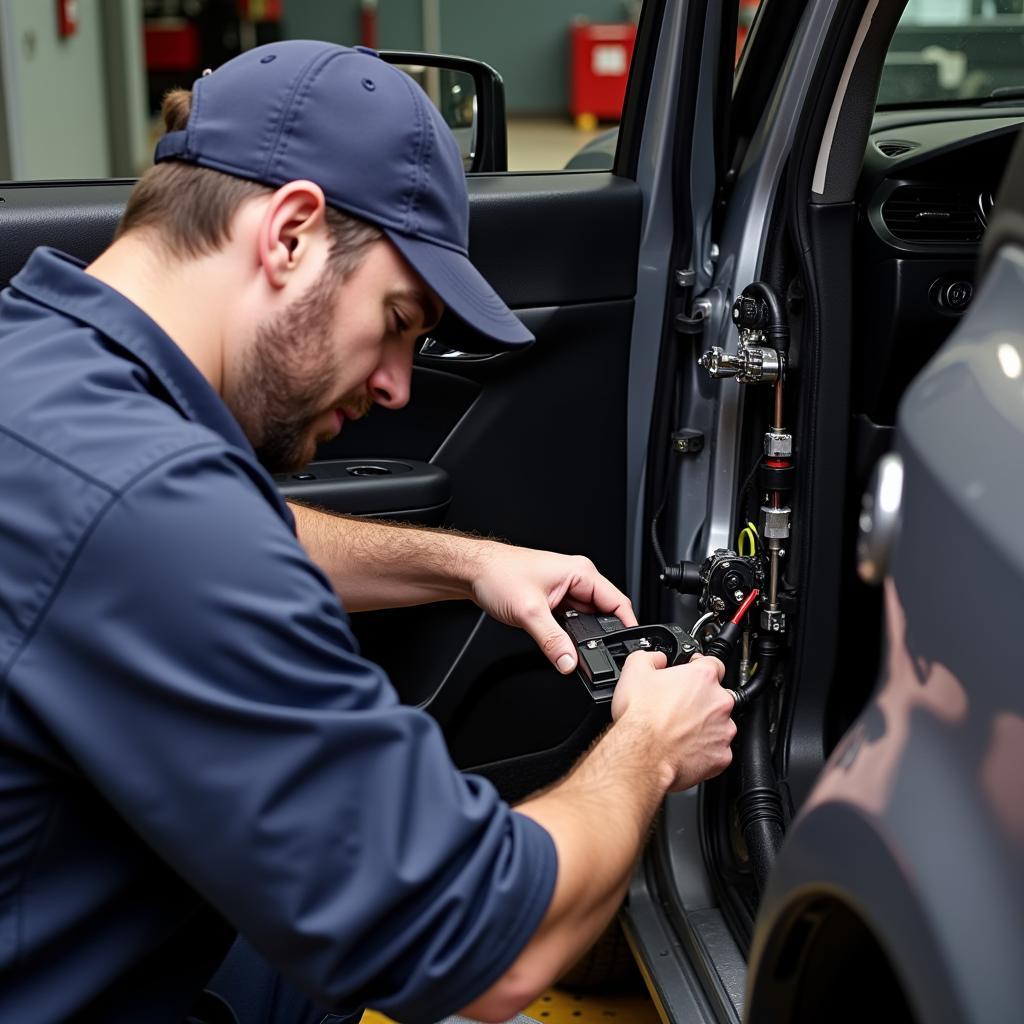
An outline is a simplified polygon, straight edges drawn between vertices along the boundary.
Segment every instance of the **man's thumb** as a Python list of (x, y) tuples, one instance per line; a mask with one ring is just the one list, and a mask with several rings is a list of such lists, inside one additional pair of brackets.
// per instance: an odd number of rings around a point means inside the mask
[(577, 662), (577, 653), (571, 638), (556, 622), (549, 612), (535, 623), (531, 622), (527, 628), (545, 655), (561, 674), (569, 674), (575, 669)]

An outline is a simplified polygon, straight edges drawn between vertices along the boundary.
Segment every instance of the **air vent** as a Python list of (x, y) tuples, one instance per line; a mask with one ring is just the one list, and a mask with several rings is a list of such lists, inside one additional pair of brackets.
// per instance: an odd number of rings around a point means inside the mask
[(911, 185), (896, 188), (882, 206), (882, 219), (892, 235), (904, 241), (929, 244), (967, 244), (979, 242), (984, 229), (980, 214), (976, 192), (943, 186)]
[(893, 158), (904, 154), (918, 148), (919, 143), (904, 140), (890, 139), (880, 141), (875, 144), (878, 151), (887, 157)]

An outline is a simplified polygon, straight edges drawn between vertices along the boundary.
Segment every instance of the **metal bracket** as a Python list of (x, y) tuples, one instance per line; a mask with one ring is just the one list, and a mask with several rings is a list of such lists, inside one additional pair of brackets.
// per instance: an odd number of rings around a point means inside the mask
[(713, 311), (713, 302), (708, 296), (702, 296), (694, 300), (690, 317), (683, 314), (677, 314), (674, 319), (674, 328), (678, 333), (690, 335), (702, 335), (704, 328)]
[(671, 433), (672, 451), (681, 454), (697, 454), (703, 449), (705, 442), (705, 436), (702, 431), (691, 428), (683, 428)]

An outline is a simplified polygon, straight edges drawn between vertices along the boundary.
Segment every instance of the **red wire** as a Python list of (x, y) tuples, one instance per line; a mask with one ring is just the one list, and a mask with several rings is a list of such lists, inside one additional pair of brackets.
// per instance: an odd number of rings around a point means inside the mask
[(755, 587), (745, 599), (731, 620), (734, 625), (739, 625), (749, 609), (759, 595), (759, 590)]

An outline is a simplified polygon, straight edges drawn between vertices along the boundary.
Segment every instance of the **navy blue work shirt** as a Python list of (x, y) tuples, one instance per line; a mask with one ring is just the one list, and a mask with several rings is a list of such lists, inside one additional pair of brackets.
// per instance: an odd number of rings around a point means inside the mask
[(139, 308), (56, 250), (39, 249), (0, 300), (0, 1021), (180, 1020), (237, 931), (324, 1007), (343, 1012), (367, 1003), (403, 1021), (437, 1020), (465, 1005), (500, 977), (538, 926), (553, 892), (557, 856), (548, 832), (504, 804), (487, 781), (455, 770), (435, 721), (418, 709), (401, 706), (382, 669), (360, 657), (347, 618), (325, 577), (309, 560), (295, 537), (292, 517), (222, 400), (169, 337)]

